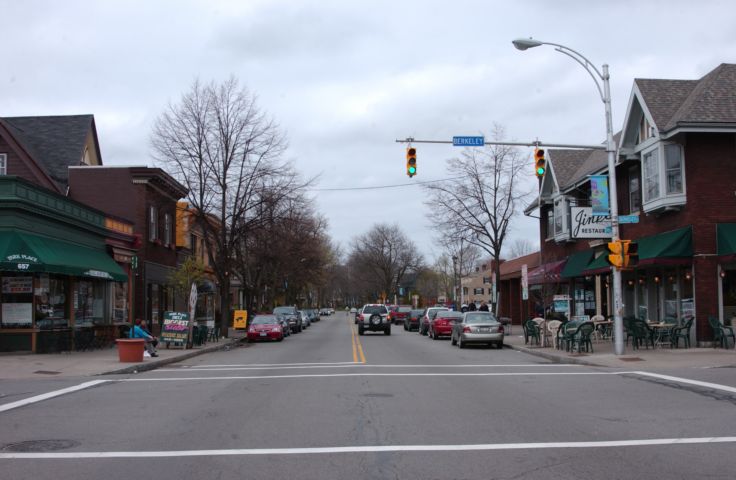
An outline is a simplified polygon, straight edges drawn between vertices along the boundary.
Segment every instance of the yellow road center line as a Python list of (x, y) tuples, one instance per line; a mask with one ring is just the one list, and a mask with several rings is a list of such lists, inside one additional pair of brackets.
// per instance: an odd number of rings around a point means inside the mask
[(360, 357), (361, 363), (365, 364), (366, 362), (365, 356), (363, 351), (361, 342), (360, 341), (359, 337), (356, 337), (356, 340)]
[(356, 344), (356, 336), (355, 331), (352, 325), (350, 326), (351, 332), (351, 339), (353, 358), (353, 363), (358, 363), (357, 349)]

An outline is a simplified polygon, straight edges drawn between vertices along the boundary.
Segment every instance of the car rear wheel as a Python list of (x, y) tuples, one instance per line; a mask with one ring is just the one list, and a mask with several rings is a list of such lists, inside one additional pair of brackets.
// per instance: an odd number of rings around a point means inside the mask
[(503, 346), (503, 342), (500, 342), (496, 343), (496, 347), (497, 349), (501, 349), (505, 348)]
[(403, 326), (405, 331), (408, 331), (409, 330), (406, 323), (405, 322)]
[(386, 335), (390, 335), (391, 333), (391, 327), (389, 326), (385, 329), (384, 334)]
[(364, 335), (364, 329), (362, 325), (359, 325), (359, 327), (358, 332), (360, 336)]

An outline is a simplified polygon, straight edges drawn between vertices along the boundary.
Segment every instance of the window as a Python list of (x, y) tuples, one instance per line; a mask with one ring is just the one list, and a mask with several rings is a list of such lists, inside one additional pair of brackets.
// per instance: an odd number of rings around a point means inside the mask
[(149, 209), (149, 241), (156, 241), (158, 238), (158, 212), (156, 206), (150, 206)]
[(674, 144), (667, 144), (664, 146), (665, 160), (665, 170), (667, 182), (666, 194), (676, 194), (683, 193), (682, 170), (682, 157), (680, 145)]
[(643, 172), (644, 194), (644, 201), (647, 202), (655, 199), (659, 197), (659, 175), (658, 154), (658, 150), (655, 149), (643, 155)]
[(482, 295), (484, 293), (484, 289), (482, 288), (474, 288), (473, 294), (474, 293), (476, 295)]
[(0, 175), (7, 175), (7, 154), (1, 153), (0, 154)]
[(634, 213), (639, 212), (641, 208), (641, 192), (640, 185), (639, 172), (637, 167), (631, 167), (629, 170), (629, 212)]
[(124, 323), (128, 322), (128, 310), (129, 306), (128, 299), (128, 282), (115, 282), (112, 289), (113, 295), (113, 310), (112, 318), (114, 323)]
[(550, 209), (547, 213), (547, 226), (546, 239), (550, 239), (554, 237), (554, 213), (552, 209)]
[(643, 151), (642, 158), (642, 164), (641, 187), (643, 191), (643, 204), (644, 210), (649, 211), (663, 207), (685, 204), (685, 190), (683, 150), (681, 145), (674, 143), (661, 143), (648, 150)]
[(168, 214), (164, 214), (164, 236), (163, 240), (165, 246), (170, 246), (172, 242), (172, 219), (171, 215), (167, 213)]
[(89, 326), (109, 323), (109, 319), (104, 315), (105, 307), (105, 288), (106, 282), (99, 280), (79, 280), (76, 284), (76, 288), (74, 292), (74, 321), (77, 326)]
[(653, 129), (649, 123), (646, 116), (642, 116), (639, 126), (638, 139), (637, 144), (641, 143), (647, 140), (653, 136)]
[(197, 253), (197, 238), (194, 234), (190, 234), (190, 247), (192, 256), (196, 257)]

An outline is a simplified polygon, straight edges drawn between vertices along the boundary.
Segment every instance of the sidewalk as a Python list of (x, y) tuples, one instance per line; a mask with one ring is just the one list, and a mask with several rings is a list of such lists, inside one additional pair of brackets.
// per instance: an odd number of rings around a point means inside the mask
[(579, 364), (594, 366), (643, 370), (699, 368), (736, 367), (736, 351), (732, 348), (727, 350), (719, 348), (678, 348), (672, 349), (668, 347), (633, 350), (630, 345), (625, 347), (624, 355), (618, 357), (614, 352), (614, 344), (607, 339), (593, 344), (593, 353), (570, 353), (550, 347), (539, 347), (533, 344), (525, 345), (523, 334), (519, 335), (522, 331), (522, 327), (514, 325), (513, 334), (506, 336), (504, 342), (506, 346), (518, 351), (542, 357), (555, 362)]
[(168, 349), (160, 347), (157, 351), (160, 356), (144, 358), (142, 363), (120, 363), (118, 356), (118, 351), (116, 347), (90, 351), (43, 354), (24, 353), (20, 354), (0, 354), (0, 380), (7, 379), (39, 378), (46, 377), (89, 376), (113, 374), (124, 374), (152, 370), (168, 364), (181, 361), (192, 357), (219, 350), (233, 348), (242, 342), (240, 338), (233, 339), (222, 339), (218, 342), (209, 342), (204, 346), (195, 347), (191, 349), (174, 348)]

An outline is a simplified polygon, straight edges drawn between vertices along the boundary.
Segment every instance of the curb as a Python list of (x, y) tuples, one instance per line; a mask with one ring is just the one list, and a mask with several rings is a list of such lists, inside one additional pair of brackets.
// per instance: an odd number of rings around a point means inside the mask
[(504, 344), (504, 346), (516, 351), (544, 358), (557, 363), (566, 364), (573, 364), (606, 368), (608, 366), (595, 363), (581, 358), (571, 357), (566, 357), (529, 348), (508, 344)]
[(151, 362), (136, 364), (126, 367), (96, 374), (94, 376), (139, 373), (145, 371), (151, 371), (166, 365), (184, 360), (207, 353), (213, 352), (230, 348), (239, 344), (248, 345), (244, 339), (232, 339), (232, 340), (224, 342), (212, 347), (205, 347), (201, 349), (192, 350), (184, 354), (169, 358), (156, 360)]

